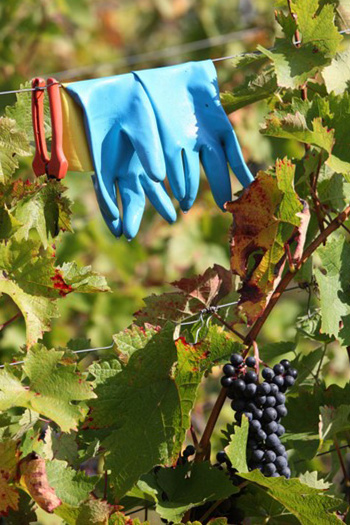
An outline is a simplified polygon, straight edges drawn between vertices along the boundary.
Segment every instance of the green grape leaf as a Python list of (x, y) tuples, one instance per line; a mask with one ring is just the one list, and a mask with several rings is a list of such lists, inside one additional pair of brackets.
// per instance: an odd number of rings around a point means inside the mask
[(147, 325), (145, 329), (141, 329), (133, 324), (131, 327), (126, 329), (123, 331), (113, 335), (113, 339), (115, 347), (114, 348), (117, 354), (119, 361), (124, 364), (127, 364), (130, 358), (134, 352), (143, 348), (152, 338), (156, 334), (156, 330), (152, 327)]
[(70, 263), (65, 263), (60, 267), (57, 268), (56, 272), (62, 272), (62, 277), (67, 286), (74, 292), (85, 293), (107, 292), (111, 290), (107, 285), (105, 277), (91, 270), (91, 266), (80, 267), (74, 262), (68, 262)]
[(250, 484), (239, 498), (237, 504), (238, 508), (242, 510), (245, 516), (249, 516), (249, 522), (253, 525), (262, 525), (262, 523), (267, 523), (270, 525), (298, 525), (300, 524), (299, 520), (285, 509), (285, 507), (278, 501), (274, 499), (262, 488), (256, 485)]
[(266, 488), (269, 495), (280, 503), (291, 513), (299, 519), (302, 525), (332, 525), (340, 525), (341, 521), (334, 513), (333, 511), (342, 501), (327, 495), (320, 488), (304, 484), (297, 478), (293, 478), (288, 480), (282, 476), (278, 478), (270, 478), (264, 477), (260, 471), (254, 470), (255, 471), (239, 474), (244, 478), (261, 486)]
[[(348, 330), (348, 323), (350, 320), (350, 301), (348, 292), (350, 284), (350, 275), (348, 270), (350, 253), (350, 244), (346, 242), (345, 238), (339, 237), (339, 238), (330, 240), (325, 246), (320, 247), (317, 251), (321, 259), (321, 268), (315, 270), (315, 275), (319, 286), (322, 321), (322, 332), (338, 338), (340, 334), (340, 323), (343, 322), (345, 330)], [(345, 344), (350, 344), (350, 339), (342, 342)], [(333, 308), (328, 308), (330, 304)], [(341, 333), (346, 334), (346, 331)]]
[(239, 472), (248, 472), (247, 461), (247, 443), (249, 427), (249, 421), (244, 415), (242, 418), (241, 426), (235, 426), (235, 430), (234, 434), (230, 436), (230, 444), (224, 449), (227, 455), (232, 464), (232, 468), (236, 469)]
[(6, 365), (4, 369), (0, 371), (0, 410), (7, 410), (13, 407), (21, 407), (28, 408), (56, 422), (65, 433), (76, 428), (78, 423), (87, 415), (87, 406), (83, 401), (95, 397), (90, 383), (84, 380), (82, 376), (78, 373), (76, 364), (64, 363), (63, 358), (65, 352), (52, 350), (48, 350), (42, 345), (37, 344), (30, 349), (24, 360), (23, 370), (25, 375), (24, 379), (21, 381), (10, 366)]
[(156, 503), (156, 511), (164, 520), (177, 522), (181, 520), (187, 510), (203, 504), (207, 501), (213, 501), (227, 498), (231, 495), (238, 492), (239, 489), (232, 484), (225, 472), (212, 467), (208, 462), (190, 464), (182, 465), (175, 468), (160, 468), (157, 472), (143, 476), (138, 485), (143, 491), (151, 495)]
[(333, 438), (337, 433), (346, 431), (350, 429), (350, 406), (343, 404), (336, 408), (329, 406), (320, 407), (321, 421), (321, 437), (322, 441)]
[(48, 244), (58, 235), (60, 231), (72, 231), (70, 219), (71, 212), (70, 209), (71, 203), (69, 199), (63, 194), (66, 189), (61, 182), (55, 181), (51, 181), (48, 183), (46, 182), (39, 186), (34, 182), (32, 186), (32, 191), (27, 190), (28, 194), (18, 201), (14, 213), (16, 218), (22, 225), (16, 235), (17, 240), (28, 239), (29, 233), (32, 229), (36, 230), (43, 246), (47, 248)]
[(0, 240), (8, 240), (21, 226), (21, 222), (9, 211), (4, 207), (0, 208)]
[(335, 55), (342, 38), (334, 22), (335, 14), (335, 7), (329, 4), (320, 6), (318, 0), (295, 0), (290, 3), (292, 10), (296, 16), (297, 24), (301, 37), (301, 46), (295, 46), (292, 40), (294, 25), (293, 21), (287, 22), (285, 16), (279, 14), (277, 18), (286, 34), (287, 39), (276, 39), (275, 46), (272, 51), (258, 45), (259, 50), (272, 61), (276, 72), (278, 86), (286, 88), (295, 89), (301, 86), (325, 67)]
[(232, 290), (232, 278), (231, 273), (220, 265), (215, 264), (212, 268), (208, 268), (203, 275), (195, 276), (191, 278), (184, 278), (179, 281), (171, 283), (179, 291), (156, 295), (152, 295), (144, 299), (146, 306), (139, 311), (135, 313), (135, 321), (138, 325), (142, 325), (146, 323), (156, 326), (163, 326), (169, 321), (179, 321), (186, 317), (197, 313), (204, 308), (215, 305)]
[[(117, 497), (124, 495), (143, 473), (147, 472), (156, 464), (171, 464), (175, 461), (183, 443), (185, 432), (190, 426), (190, 416), (198, 386), (205, 372), (223, 356), (227, 356), (237, 345), (223, 333), (216, 330), (212, 332), (213, 352), (208, 342), (192, 346), (181, 338), (174, 343), (173, 338), (173, 327), (169, 325), (158, 333), (151, 329), (135, 327), (118, 336), (117, 340), (127, 341), (127, 347), (123, 348), (123, 355), (110, 363), (93, 364), (89, 369), (96, 379), (96, 390), (97, 398), (91, 402), (91, 412), (86, 428), (108, 430), (108, 435), (101, 444), (108, 452), (105, 465), (112, 470), (112, 480)], [(141, 445), (143, 450), (142, 456), (137, 452)], [(135, 343), (130, 339), (135, 337)]]
[(328, 93), (334, 92), (337, 95), (341, 94), (349, 88), (350, 84), (350, 49), (343, 52), (336, 55), (329, 66), (326, 67), (322, 72), (322, 74)]
[(246, 77), (243, 83), (238, 86), (231, 92), (225, 92), (220, 95), (221, 102), (226, 112), (230, 113), (248, 105), (273, 96), (277, 89), (276, 75), (270, 68), (260, 74)]
[(69, 467), (67, 462), (54, 459), (51, 461), (46, 461), (46, 471), (49, 484), (55, 491), (56, 495), (60, 498), (63, 503), (74, 506), (79, 506), (84, 501), (88, 499), (89, 495), (95, 487), (98, 480), (98, 476), (87, 476), (84, 472), (75, 470)]
[(18, 157), (21, 156), (23, 157), (31, 155), (31, 149), (26, 134), (17, 127), (16, 121), (7, 117), (0, 117), (0, 183), (3, 184), (8, 181), (18, 167)]
[(286, 252), (285, 245), (296, 239), (297, 243), (293, 256), (297, 261), (302, 252), (309, 220), (309, 214), (306, 204), (301, 201), (295, 191), (293, 186), (295, 167), (288, 159), (276, 161), (274, 171), (259, 172), (255, 180), (243, 193), (238, 199), (232, 202), (226, 203), (226, 209), (233, 214), (233, 227), (231, 231), (231, 271), (242, 279), (239, 308), (247, 319), (248, 324), (252, 324), (264, 311), (279, 281), (286, 262)]

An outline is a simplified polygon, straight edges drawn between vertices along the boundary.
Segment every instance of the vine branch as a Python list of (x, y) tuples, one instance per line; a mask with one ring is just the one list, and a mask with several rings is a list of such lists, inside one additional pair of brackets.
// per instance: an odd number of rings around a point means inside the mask
[(0, 331), (1, 331), (18, 319), (22, 315), (21, 312), (16, 313), (14, 316), (4, 323), (0, 325)]

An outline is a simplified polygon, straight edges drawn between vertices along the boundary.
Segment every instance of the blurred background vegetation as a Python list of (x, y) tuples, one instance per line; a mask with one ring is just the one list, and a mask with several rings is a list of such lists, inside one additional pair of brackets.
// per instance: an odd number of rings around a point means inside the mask
[[(182, 61), (221, 57), (255, 50), (259, 43), (269, 48), (273, 43), (275, 30), (273, 3), (262, 0), (61, 0), (8, 0), (0, 2), (0, 90), (16, 89), (33, 76), (52, 76), (67, 81), (122, 73), (130, 70), (174, 64)], [(168, 225), (148, 206), (139, 234), (131, 243), (123, 239), (116, 240), (109, 232), (100, 215), (89, 175), (69, 173), (66, 182), (73, 202), (73, 233), (65, 233), (57, 247), (60, 262), (76, 260), (105, 275), (112, 290), (111, 294), (73, 294), (60, 301), (60, 318), (53, 321), (53, 330), (44, 337), (48, 346), (63, 346), (72, 338), (90, 338), (92, 346), (109, 345), (114, 334), (132, 322), (132, 314), (141, 307), (143, 297), (169, 289), (171, 281), (203, 271), (215, 262), (229, 268), (229, 232), (231, 216), (220, 211), (215, 205), (206, 180), (202, 178), (200, 194), (192, 210), (186, 216), (178, 209), (178, 221), (172, 226)], [(253, 172), (270, 165), (277, 156), (299, 156), (301, 152), (293, 141), (273, 140), (259, 135), (259, 126), (268, 110), (268, 103), (261, 102), (230, 115), (247, 160)], [(281, 340), (293, 341), (296, 336), (296, 318), (307, 313), (308, 294), (300, 289), (289, 292), (274, 311), (261, 336), (261, 342), (275, 343)], [(1, 352), (13, 355), (24, 342), (24, 326), (20, 320), (0, 333)], [(235, 71), (231, 60), (216, 63), (221, 91), (229, 90), (241, 83), (248, 70)], [(327, 381), (343, 383), (348, 379), (344, 372), (347, 356), (341, 352), (331, 363), (327, 358), (324, 362)], [(195, 416), (199, 429), (203, 421), (203, 414), (218, 390), (218, 380), (206, 382), (206, 392)], [(11, 307), (5, 298), (0, 298), (0, 323), (8, 320)], [(1, 111), (15, 100), (15, 95), (0, 96)], [(33, 177), (29, 160), (23, 167), (21, 177)], [(240, 190), (239, 183), (233, 181), (234, 193)], [(224, 411), (221, 418), (226, 421), (229, 413)], [(338, 349), (330, 347), (330, 358)]]

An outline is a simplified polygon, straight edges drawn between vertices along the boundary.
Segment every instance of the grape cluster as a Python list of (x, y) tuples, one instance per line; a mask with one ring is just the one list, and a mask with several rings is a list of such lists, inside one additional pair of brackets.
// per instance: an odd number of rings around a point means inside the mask
[[(250, 470), (258, 469), (262, 471), (265, 476), (272, 477), (284, 476), (289, 479), (291, 473), (288, 464), (286, 449), (280, 440), (285, 431), (280, 419), (287, 415), (287, 409), (285, 405), (287, 389), (293, 386), (298, 374), (296, 369), (292, 368), (290, 363), (286, 358), (272, 368), (265, 367), (262, 371), (263, 382), (259, 383), (259, 379), (255, 370), (256, 364), (255, 358), (251, 356), (245, 359), (239, 354), (235, 353), (231, 355), (230, 363), (225, 364), (223, 368), (224, 375), (221, 379), (221, 385), (227, 389), (227, 396), (232, 400), (231, 406), (235, 413), (235, 421), (240, 424), (243, 413), (249, 421), (248, 452), (248, 466)], [(226, 454), (222, 451), (218, 453), (217, 459), (220, 463), (227, 462)]]

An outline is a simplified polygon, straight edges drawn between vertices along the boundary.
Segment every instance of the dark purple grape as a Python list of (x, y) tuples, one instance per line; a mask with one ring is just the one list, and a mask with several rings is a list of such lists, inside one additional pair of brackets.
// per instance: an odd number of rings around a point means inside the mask
[(280, 474), (278, 472), (274, 472), (271, 476), (272, 477), (280, 477)]
[(279, 417), (285, 417), (287, 415), (288, 411), (285, 405), (278, 405), (276, 408), (277, 413)]
[(253, 371), (248, 371), (245, 375), (245, 379), (246, 383), (256, 383), (257, 379), (257, 374)]
[(261, 428), (261, 423), (257, 419), (253, 419), (250, 423), (250, 427), (252, 430), (256, 432), (260, 430)]
[(263, 410), (262, 410), (258, 408), (257, 408), (254, 413), (255, 420), (256, 419), (261, 420), (263, 415)]
[(257, 432), (256, 431), (256, 436), (255, 434), (256, 439), (260, 442), (265, 440), (267, 436), (266, 432), (261, 429)]
[(279, 424), (276, 426), (278, 427), (275, 433), (280, 437), (285, 434), (285, 429), (283, 425)]
[(274, 450), (278, 456), (282, 456), (286, 451), (285, 447), (281, 443), (279, 444), (278, 445), (273, 447), (274, 449)]
[(264, 382), (260, 384), (259, 384), (257, 388), (257, 393), (260, 395), (266, 395), (270, 394), (271, 390), (271, 387), (269, 383)]
[(275, 459), (275, 464), (278, 470), (280, 471), (287, 467), (288, 467), (288, 463), (287, 459), (283, 456), (277, 456), (276, 461)]
[(248, 383), (246, 386), (244, 393), (245, 397), (248, 398), (252, 398), (254, 397), (256, 393), (257, 385), (254, 383)]
[(246, 358), (245, 362), (246, 366), (252, 368), (256, 366), (256, 361), (255, 357), (251, 356), (250, 356)]
[(257, 405), (259, 406), (263, 406), (265, 404), (266, 400), (266, 396), (262, 395), (258, 395), (260, 396), (256, 396), (255, 400)]
[(276, 376), (277, 375), (282, 375), (285, 371), (285, 370), (282, 364), (276, 364), (275, 366), (274, 364), (273, 370)]
[(278, 392), (279, 394), (279, 388), (276, 384), (272, 383), (270, 384), (271, 390), (271, 395), (275, 395), (275, 397)]
[(271, 450), (266, 450), (264, 453), (264, 458), (265, 462), (269, 463), (270, 462), (274, 463), (276, 458), (277, 457), (275, 452)]
[(247, 416), (247, 418), (250, 423), (253, 419), (253, 414), (250, 412), (247, 411), (243, 412), (243, 414), (246, 418)]
[(223, 369), (223, 373), (227, 376), (233, 377), (235, 374), (235, 370), (234, 366), (228, 363), (224, 365)]
[(288, 467), (281, 470), (280, 474), (281, 476), (285, 476), (288, 480), (290, 478), (291, 474), (291, 472), (289, 468)]
[(276, 420), (278, 415), (276, 411), (273, 407), (269, 407), (263, 410), (263, 420), (267, 422), (270, 422)]
[(266, 439), (266, 445), (269, 447), (276, 447), (280, 444), (280, 440), (278, 436), (275, 434), (270, 434)]
[(243, 358), (240, 354), (234, 353), (233, 353), (230, 358), (230, 360), (233, 366), (238, 367), (243, 363)]
[(272, 463), (266, 463), (263, 468), (263, 472), (265, 476), (271, 476), (276, 472), (276, 468), (274, 464)]
[(262, 470), (263, 468), (263, 464), (261, 463), (252, 463), (250, 466), (250, 470), (256, 470), (254, 469)]
[(295, 380), (298, 376), (298, 371), (294, 368), (289, 368), (288, 371), (288, 375), (293, 377)]
[(235, 381), (234, 379), (233, 386), (234, 390), (238, 393), (242, 393), (246, 389), (246, 385), (244, 381), (241, 379), (236, 379)]
[(295, 382), (295, 381), (294, 377), (290, 376), (291, 375), (286, 375), (284, 378), (284, 385), (289, 388), (293, 386)]
[(269, 435), (273, 433), (277, 433), (278, 428), (278, 424), (274, 421), (272, 421), (268, 423), (265, 423), (263, 428), (265, 432)]
[(253, 449), (251, 456), (251, 460), (256, 463), (260, 463), (264, 456), (264, 451), (260, 449), (255, 449), (254, 451)]
[(223, 376), (221, 379), (221, 384), (224, 388), (228, 388), (232, 386), (234, 381), (235, 380), (231, 377)]
[(276, 404), (276, 398), (273, 396), (267, 396), (265, 404), (266, 407), (274, 407)]
[(283, 369), (287, 370), (289, 369), (291, 364), (289, 360), (285, 359), (284, 359), (282, 360), (281, 360), (280, 364), (285, 368)]
[(255, 439), (251, 438), (247, 440), (247, 448), (250, 450), (254, 450), (258, 449), (259, 446), (257, 441)]
[(274, 375), (274, 373), (272, 369), (270, 368), (264, 368), (262, 371), (262, 377), (268, 381), (271, 381), (273, 379)]
[(231, 408), (235, 411), (244, 411), (246, 407), (246, 404), (244, 400), (238, 399), (234, 399), (231, 403)]
[(283, 386), (284, 384), (284, 378), (280, 375), (276, 376), (272, 379), (273, 383), (279, 387), (279, 388)]
[(225, 452), (226, 451), (219, 451), (216, 456), (218, 463), (223, 464), (221, 463), (226, 463), (228, 458)]
[(286, 400), (286, 396), (282, 393), (281, 392), (277, 392), (275, 396), (276, 400), (278, 405), (283, 404), (285, 404)]
[(188, 445), (184, 451), (183, 450), (183, 455), (186, 459), (187, 458), (194, 455), (196, 451), (195, 447), (192, 445)]
[(228, 388), (226, 394), (228, 398), (232, 400), (236, 398), (237, 396), (237, 395), (235, 391), (233, 384), (232, 386)]

